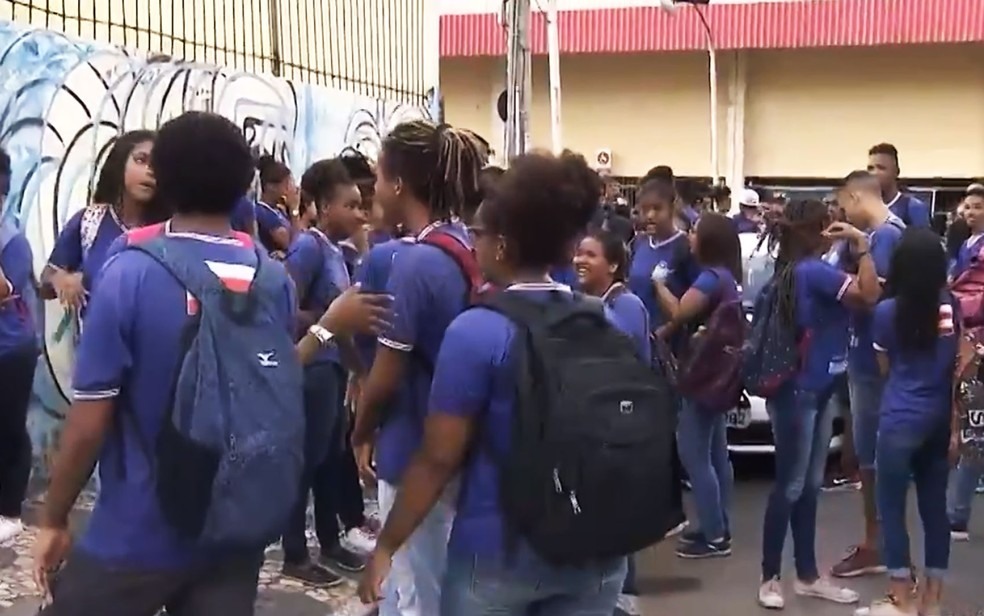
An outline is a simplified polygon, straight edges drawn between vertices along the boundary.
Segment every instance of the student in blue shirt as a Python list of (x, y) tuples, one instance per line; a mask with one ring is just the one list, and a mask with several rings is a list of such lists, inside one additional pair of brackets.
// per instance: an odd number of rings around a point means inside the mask
[(286, 165), (269, 155), (260, 156), (257, 163), (260, 181), (260, 195), (256, 203), (255, 216), (258, 236), (263, 246), (273, 255), (284, 255), (289, 248), (293, 232), (290, 208), (298, 208), (298, 196), (292, 173)]
[(654, 273), (665, 279), (667, 287), (678, 297), (682, 296), (695, 279), (699, 271), (691, 253), (687, 233), (677, 229), (674, 223), (674, 203), (675, 193), (671, 184), (657, 179), (644, 182), (637, 193), (636, 205), (640, 213), (643, 232), (638, 233), (631, 244), (627, 283), (631, 291), (643, 301), (648, 310), (651, 327), (656, 329), (665, 324), (666, 320), (658, 301), (653, 280)]
[(96, 276), (105, 262), (108, 249), (115, 239), (124, 233), (127, 229), (163, 221), (168, 215), (159, 199), (155, 199), (155, 177), (150, 166), (155, 136), (153, 132), (140, 130), (127, 133), (119, 137), (112, 146), (100, 172), (91, 203), (73, 215), (61, 230), (41, 275), (41, 295), (43, 299), (57, 299), (67, 308), (83, 313)]
[[(350, 468), (343, 460), (347, 420), (344, 403), (348, 378), (338, 346), (324, 350), (304, 368), (304, 397), (307, 425), (307, 470), (301, 496), (283, 540), (284, 556), (284, 574), (313, 586), (324, 587), (342, 583), (341, 577), (310, 561), (305, 533), (308, 492), (312, 492), (315, 505), (315, 526), (321, 550), (320, 563), (347, 571), (360, 571), (364, 565), (363, 558), (340, 544), (337, 519), (338, 509), (337, 488), (343, 469)], [(300, 182), (305, 206), (312, 206), (316, 213), (315, 226), (296, 235), (283, 262), (296, 286), (298, 301), (298, 334), (306, 332), (339, 293), (350, 286), (348, 271), (339, 242), (352, 234), (362, 223), (360, 192), (340, 161), (334, 159), (315, 162), (305, 172)]]
[(867, 171), (876, 176), (881, 187), (882, 199), (896, 217), (904, 222), (906, 226), (929, 227), (931, 220), (931, 210), (929, 206), (919, 199), (909, 194), (902, 193), (899, 188), (900, 167), (898, 150), (894, 145), (887, 143), (881, 143), (873, 146), (869, 149)]
[[(728, 454), (725, 419), (724, 414), (710, 412), (684, 398), (681, 410), (677, 435), (679, 452), (693, 489), (700, 529), (682, 534), (677, 551), (679, 557), (692, 559), (729, 556), (731, 552), (731, 538), (728, 512), (733, 491), (733, 472)], [(684, 328), (701, 325), (719, 304), (740, 299), (739, 281), (742, 277), (740, 243), (732, 221), (721, 214), (705, 213), (699, 220), (690, 236), (693, 252), (703, 271), (680, 299), (667, 285), (665, 272), (654, 272), (653, 280), (662, 312), (666, 315), (667, 327), (665, 334), (671, 334)]]
[[(580, 290), (589, 295), (601, 298), (623, 330), (631, 336), (638, 347), (640, 356), (647, 364), (652, 362), (651, 332), (648, 311), (642, 301), (625, 287), (625, 272), (627, 265), (627, 252), (624, 242), (614, 233), (606, 231), (597, 231), (580, 241), (573, 261)], [(628, 559), (628, 569), (621, 593), (618, 598), (615, 616), (641, 616), (636, 580), (635, 557), (630, 555)]]
[[(793, 537), (796, 578), (793, 586), (797, 595), (815, 597), (838, 603), (853, 603), (859, 599), (856, 592), (837, 586), (819, 572), (815, 551), (817, 500), (822, 483), (832, 432), (833, 405), (828, 404), (839, 376), (847, 371), (849, 308), (875, 304), (882, 292), (869, 248), (867, 235), (842, 221), (832, 224), (827, 205), (814, 199), (787, 203), (782, 217), (773, 221), (769, 232), (778, 247), (775, 278), (781, 324), (794, 330), (801, 350), (800, 370), (767, 403), (775, 444), (776, 482), (769, 497), (764, 519), (762, 573), (757, 602), (767, 609), (781, 609), (785, 603), (780, 577), (783, 549), (787, 533)], [(833, 241), (850, 241), (859, 265), (856, 278), (822, 260)]]
[[(849, 549), (843, 559), (833, 567), (833, 575), (840, 577), (852, 577), (884, 571), (879, 554), (878, 516), (876, 510), (875, 464), (877, 435), (879, 422), (878, 415), (884, 388), (884, 379), (878, 368), (871, 340), (871, 318), (873, 306), (855, 306), (851, 311), (851, 333), (848, 355), (848, 381), (853, 442), (860, 475), (864, 520), (864, 539), (860, 544)], [(900, 240), (905, 224), (883, 203), (877, 178), (866, 171), (856, 171), (848, 175), (837, 195), (837, 201), (847, 221), (868, 235), (867, 247), (880, 280), (885, 280), (889, 273), (893, 253)], [(840, 253), (839, 266), (849, 273), (856, 273), (857, 258), (845, 243)]]
[(956, 278), (970, 267), (972, 260), (976, 259), (984, 248), (984, 189), (978, 188), (971, 188), (967, 192), (961, 205), (962, 217), (969, 228), (969, 236), (961, 245), (957, 253), (951, 273), (952, 278)]
[[(186, 542), (166, 523), (156, 493), (156, 481), (149, 450), (140, 444), (154, 442), (164, 417), (182, 355), (181, 336), (198, 304), (166, 269), (141, 251), (125, 250), (108, 259), (91, 299), (78, 351), (74, 381), (74, 401), (62, 433), (35, 546), (35, 574), (47, 590), (47, 575), (61, 564), (71, 543), (68, 527), (69, 512), (98, 458), (101, 491), (84, 533), (61, 572), (52, 603), (41, 612), (47, 616), (66, 614), (152, 614), (165, 607), (176, 616), (203, 615), (219, 612), (252, 615), (263, 547), (240, 554), (211, 552)], [(158, 229), (202, 259), (233, 293), (248, 288), (257, 262), (251, 238), (231, 231), (230, 216), (238, 198), (245, 192), (254, 170), (250, 150), (239, 128), (219, 115), (188, 112), (161, 126), (152, 159), (160, 196), (175, 209), (174, 217)], [(294, 292), (286, 272), (280, 272), (283, 282), (281, 296), (268, 298), (279, 309), (285, 338), (293, 332)]]
[[(937, 235), (929, 229), (907, 229), (892, 259), (891, 287), (895, 295), (877, 305), (873, 321), (873, 345), (881, 371), (888, 377), (880, 411), (877, 441), (877, 500), (881, 520), (884, 563), (890, 575), (887, 597), (871, 604), (871, 616), (898, 616), (904, 614), (940, 614), (943, 582), (949, 564), (950, 531), (946, 508), (946, 491), (951, 458), (956, 459), (960, 440), (951, 438), (951, 426), (955, 420), (952, 394), (955, 361), (958, 353), (959, 335), (955, 300), (947, 289), (946, 257)], [(924, 533), (925, 583), (920, 585), (920, 596), (915, 597), (906, 520), (906, 507), (910, 480), (915, 482), (916, 496)]]
[[(478, 306), (458, 316), (449, 327), (437, 357), (426, 417), (424, 441), (404, 474), (395, 503), (380, 534), (378, 544), (359, 588), (364, 602), (377, 602), (383, 594), (380, 585), (390, 572), (392, 558), (420, 524), (439, 505), (441, 495), (459, 473), (462, 481), (449, 546), (449, 561), (442, 588), (440, 609), (425, 613), (446, 616), (495, 613), (516, 614), (540, 613), (612, 616), (626, 572), (626, 558), (620, 557), (579, 567), (556, 568), (543, 560), (520, 538), (511, 558), (506, 555), (507, 533), (498, 498), (498, 471), (492, 455), (507, 455), (515, 392), (509, 352), (515, 329), (507, 317)], [(551, 281), (548, 273), (588, 223), (596, 205), (601, 183), (582, 157), (567, 152), (558, 158), (548, 154), (529, 154), (518, 157), (500, 181), (493, 196), (482, 204), (472, 228), (478, 260), (484, 274), (505, 293), (524, 293), (541, 298), (572, 297), (569, 288)]]
[[(352, 439), (361, 473), (369, 480), (378, 475), (380, 514), (386, 520), (394, 502), (397, 490), (412, 455), (421, 442), (426, 405), (438, 352), (448, 325), (469, 304), (470, 284), (458, 262), (442, 249), (425, 242), (430, 233), (444, 233), (463, 247), (470, 247), (470, 241), (451, 220), (480, 201), (479, 174), (487, 155), (485, 144), (471, 132), (421, 120), (400, 124), (384, 139), (379, 157), (376, 197), (382, 207), (387, 225), (402, 224), (417, 242), (402, 248), (392, 267), (386, 290), (393, 296), (394, 321), (391, 328), (380, 336), (372, 366), (362, 389)], [(444, 572), (448, 537), (454, 510), (453, 495), (450, 491), (441, 504), (435, 507), (395, 557), (381, 613), (385, 616), (396, 614), (438, 614), (441, 582)], [(375, 446), (375, 470), (371, 465), (373, 442)]]
[(970, 227), (962, 214), (963, 209), (962, 205), (957, 209), (960, 213), (955, 216), (946, 229), (944, 242), (948, 261), (948, 273), (951, 281), (966, 269), (965, 265), (959, 263), (961, 255), (966, 243), (972, 235)]
[(11, 165), (9, 156), (0, 149), (0, 546), (6, 543), (22, 532), (21, 510), (28, 484), (32, 461), (32, 445), (27, 429), (27, 417), (38, 353), (37, 337), (34, 314), (32, 310), (34, 295), (33, 258), (29, 242), (17, 227), (14, 217), (5, 211), (3, 207), (10, 183)]
[(257, 235), (256, 223), (256, 215), (255, 202), (248, 196), (244, 195), (236, 204), (231, 220), (232, 229), (254, 237)]

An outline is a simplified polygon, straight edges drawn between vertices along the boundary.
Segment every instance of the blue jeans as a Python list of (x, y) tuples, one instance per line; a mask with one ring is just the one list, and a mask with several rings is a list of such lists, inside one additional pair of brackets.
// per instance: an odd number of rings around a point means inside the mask
[(728, 512), (734, 487), (733, 471), (727, 449), (726, 423), (724, 414), (706, 411), (686, 399), (681, 406), (677, 432), (679, 455), (690, 480), (701, 532), (706, 539), (712, 541), (722, 538), (729, 530), (729, 519)]
[(611, 616), (616, 606), (626, 573), (626, 558), (622, 557), (604, 563), (587, 565), (583, 567), (554, 567), (543, 561), (528, 549), (520, 548), (513, 559), (464, 555), (450, 555), (441, 595), (441, 616)]
[(881, 513), (883, 559), (891, 578), (910, 579), (912, 574), (909, 539), (906, 523), (906, 502), (910, 477), (915, 481), (917, 504), (924, 530), (925, 576), (940, 579), (948, 568), (950, 549), (950, 529), (946, 509), (946, 492), (949, 469), (948, 454), (950, 430), (948, 417), (944, 416), (924, 429), (902, 426), (883, 428), (879, 433), (877, 446), (876, 493), (878, 508)]
[(637, 589), (636, 580), (636, 570), (635, 555), (629, 555), (627, 558), (627, 570), (621, 593), (628, 595), (636, 596), (639, 594)]
[(970, 519), (972, 505), (979, 482), (984, 475), (984, 462), (972, 463), (962, 460), (954, 473), (950, 489), (948, 503), (949, 520), (953, 525), (966, 527)]
[(832, 432), (833, 415), (836, 405), (828, 404), (833, 390), (832, 386), (821, 392), (803, 390), (789, 382), (766, 405), (771, 422), (775, 445), (776, 482), (768, 499), (764, 518), (763, 539), (762, 576), (764, 580), (780, 577), (782, 556), (787, 530), (792, 532), (796, 574), (801, 581), (811, 582), (819, 576), (816, 560), (815, 545), (818, 494), (822, 483)]
[(885, 381), (882, 377), (875, 375), (869, 375), (852, 371), (848, 376), (848, 383), (852, 420), (853, 440), (859, 468), (863, 470), (873, 470), (875, 466), (878, 429), (880, 418), (880, 410)]

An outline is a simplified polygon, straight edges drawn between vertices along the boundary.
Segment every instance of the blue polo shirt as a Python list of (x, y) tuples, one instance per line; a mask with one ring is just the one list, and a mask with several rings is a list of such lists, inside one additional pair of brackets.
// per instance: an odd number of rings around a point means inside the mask
[(396, 484), (421, 441), (428, 394), (439, 349), (448, 325), (467, 307), (469, 284), (455, 260), (439, 248), (421, 242), (429, 233), (440, 232), (449, 234), (464, 245), (469, 246), (468, 239), (460, 228), (452, 224), (434, 223), (417, 235), (417, 243), (403, 247), (392, 265), (387, 291), (393, 298), (393, 312), (391, 328), (377, 339), (380, 344), (408, 354), (408, 368), (403, 382), (378, 436), (376, 448), (377, 475), (389, 484)]
[(651, 330), (648, 311), (640, 299), (624, 287), (623, 283), (614, 283), (602, 297), (602, 299), (620, 328), (632, 337), (637, 346), (639, 355), (648, 365), (652, 363), (652, 346), (650, 340), (650, 334)]
[(255, 216), (258, 236), (263, 246), (270, 252), (277, 250), (277, 248), (273, 243), (273, 234), (278, 228), (283, 228), (290, 232), (291, 226), (289, 219), (277, 208), (262, 202), (256, 202), (255, 209)]
[[(489, 452), (494, 451), (498, 455), (508, 455), (516, 388), (509, 358), (515, 327), (507, 317), (484, 307), (475, 307), (461, 314), (449, 326), (440, 349), (430, 394), (429, 412), (471, 417), (482, 423), (477, 433), (482, 442), (474, 445), (461, 471), (462, 482), (457, 511), (448, 548), (450, 553), (458, 555), (503, 556), (505, 535), (504, 522), (499, 503), (499, 474), (497, 466)], [(552, 294), (561, 293), (573, 298), (568, 287), (554, 283), (515, 285), (504, 291), (528, 293), (533, 297), (546, 299)], [(622, 328), (621, 320), (608, 311), (609, 317), (617, 327)], [(637, 330), (634, 337), (643, 333)]]
[(253, 233), (256, 221), (255, 202), (247, 196), (243, 196), (237, 203), (231, 217), (231, 225), (234, 230), (246, 233)]
[(972, 264), (974, 259), (978, 257), (984, 247), (984, 234), (978, 234), (970, 237), (961, 245), (950, 273), (951, 277), (955, 279), (969, 268)]
[(662, 268), (668, 271), (666, 286), (679, 299), (691, 285), (701, 270), (690, 253), (689, 240), (686, 234), (678, 231), (670, 237), (660, 241), (646, 235), (637, 235), (632, 243), (627, 283), (629, 288), (644, 304), (649, 312), (650, 324), (654, 329), (667, 322), (656, 297), (652, 274), (655, 269)]
[[(147, 255), (135, 250), (124, 250), (109, 258), (91, 297), (86, 321), (77, 352), (73, 385), (76, 400), (113, 400), (115, 415), (133, 419), (113, 422), (99, 456), (100, 489), (94, 509), (79, 545), (82, 552), (111, 566), (154, 570), (184, 567), (216, 556), (179, 538), (165, 520), (158, 504), (155, 479), (144, 448), (133, 430), (141, 430), (143, 443), (153, 443), (163, 422), (182, 357), (180, 342), (187, 319), (198, 310), (197, 303), (163, 266)], [(184, 233), (171, 233), (175, 245), (203, 260), (231, 291), (246, 291), (255, 271), (256, 257), (251, 240), (245, 236), (221, 237)], [(285, 336), (292, 335), (294, 300), (293, 286), (279, 263), (268, 263), (263, 266), (281, 269), (283, 293), (278, 299)]]
[(10, 285), (10, 291), (6, 298), (0, 301), (0, 357), (12, 352), (17, 352), (37, 345), (34, 308), (36, 304), (36, 296), (33, 273), (33, 256), (29, 242), (10, 217), (0, 223), (0, 268)]
[(851, 281), (850, 277), (840, 269), (819, 258), (814, 257), (800, 261), (794, 268), (795, 308), (796, 325), (799, 335), (806, 337), (806, 349), (796, 382), (798, 387), (811, 391), (821, 392), (831, 385), (836, 377), (846, 372), (850, 314), (842, 301)]
[[(373, 246), (362, 260), (356, 270), (355, 281), (361, 285), (360, 291), (370, 293), (386, 293), (394, 261), (398, 258), (399, 253), (406, 247), (414, 244), (416, 240), (413, 236), (386, 241)], [(375, 336), (364, 335), (360, 334), (354, 338), (356, 348), (364, 365), (368, 367), (372, 365), (376, 350), (377, 340)]]
[(94, 283), (107, 258), (109, 248), (117, 238), (124, 233), (125, 227), (111, 208), (107, 208), (99, 224), (91, 246), (88, 251), (83, 251), (82, 238), (82, 223), (85, 210), (84, 208), (72, 216), (61, 230), (49, 256), (48, 263), (69, 272), (83, 274), (83, 287), (92, 292)]
[(919, 199), (911, 195), (899, 192), (887, 205), (892, 213), (901, 220), (908, 226), (921, 227), (929, 227), (931, 222), (931, 207)]

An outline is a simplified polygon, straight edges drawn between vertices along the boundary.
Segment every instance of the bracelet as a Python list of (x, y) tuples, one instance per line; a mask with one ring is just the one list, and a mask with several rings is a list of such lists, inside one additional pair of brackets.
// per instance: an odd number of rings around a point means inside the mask
[(316, 338), (321, 346), (326, 346), (330, 344), (334, 338), (334, 334), (319, 324), (314, 324), (309, 327), (308, 332), (310, 334)]

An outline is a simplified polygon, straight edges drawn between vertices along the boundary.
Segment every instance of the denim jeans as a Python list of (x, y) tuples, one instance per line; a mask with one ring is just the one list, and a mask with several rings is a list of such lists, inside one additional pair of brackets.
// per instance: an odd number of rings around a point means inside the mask
[(848, 382), (852, 420), (853, 440), (859, 468), (863, 470), (871, 470), (875, 468), (877, 436), (878, 432), (880, 407), (884, 388), (884, 379), (880, 376), (851, 372), (848, 376)]
[(622, 557), (602, 563), (592, 564), (581, 567), (554, 567), (541, 560), (527, 548), (520, 548), (514, 558), (504, 561), (501, 557), (455, 556), (450, 557), (442, 591), (441, 616), (611, 616), (616, 606), (626, 573), (626, 558)]
[(637, 596), (638, 592), (636, 578), (636, 568), (635, 555), (629, 555), (627, 558), (627, 569), (625, 578), (621, 592), (623, 594)]
[(833, 414), (837, 405), (828, 404), (834, 387), (821, 392), (809, 391), (798, 388), (794, 383), (788, 383), (766, 405), (771, 422), (775, 445), (776, 482), (768, 499), (764, 518), (763, 539), (762, 576), (764, 580), (780, 578), (782, 556), (787, 530), (791, 530), (793, 541), (795, 569), (799, 580), (809, 582), (819, 577), (815, 549), (817, 506), (818, 495), (822, 483), (832, 432)]
[(949, 521), (955, 526), (965, 526), (969, 523), (972, 505), (981, 477), (984, 476), (984, 462), (968, 462), (962, 460), (953, 475), (949, 492), (948, 507)]
[(721, 539), (729, 530), (729, 519), (728, 512), (734, 487), (733, 471), (727, 448), (726, 423), (724, 414), (706, 411), (686, 399), (682, 404), (677, 431), (677, 438), (679, 454), (691, 483), (700, 530), (707, 540)]
[[(404, 545), (393, 557), (391, 570), (383, 586), (383, 598), (379, 606), (379, 616), (433, 616), (439, 613), (441, 602), (441, 586), (447, 564), (447, 548), (454, 517), (457, 492), (456, 486), (449, 486), (445, 493)], [(398, 488), (381, 480), (378, 485), (378, 498), (381, 518), (385, 522), (394, 504)]]
[(915, 483), (917, 504), (924, 531), (925, 576), (940, 579), (948, 568), (950, 549), (950, 528), (946, 510), (946, 493), (949, 470), (948, 453), (950, 431), (949, 418), (945, 415), (925, 428), (899, 426), (880, 429), (877, 443), (876, 492), (878, 507), (881, 514), (883, 553), (884, 562), (892, 578), (909, 579), (912, 575), (909, 539), (906, 523), (906, 502), (910, 477)]

